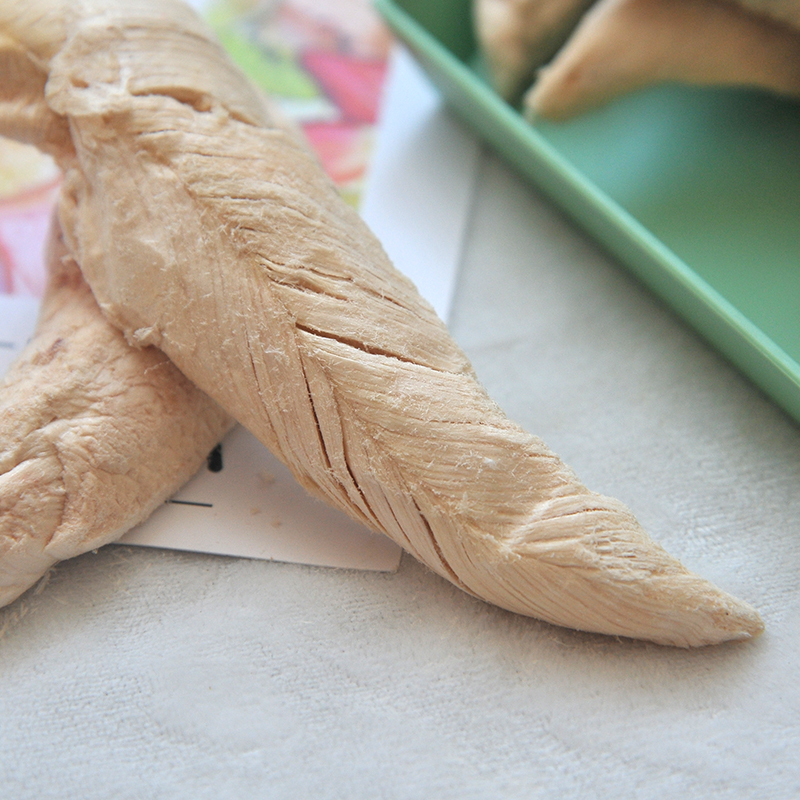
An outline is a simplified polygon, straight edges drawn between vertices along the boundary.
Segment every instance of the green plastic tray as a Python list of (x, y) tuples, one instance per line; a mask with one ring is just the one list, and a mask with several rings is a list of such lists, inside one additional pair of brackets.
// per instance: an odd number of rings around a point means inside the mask
[(567, 123), (531, 125), (489, 89), (480, 71), (470, 16), (470, 0), (374, 0), (377, 8), (400, 39), (405, 42), (453, 109), (527, 178), (534, 182), (799, 422), (800, 410), (800, 106), (758, 91), (664, 86), (622, 98), (606, 108)]

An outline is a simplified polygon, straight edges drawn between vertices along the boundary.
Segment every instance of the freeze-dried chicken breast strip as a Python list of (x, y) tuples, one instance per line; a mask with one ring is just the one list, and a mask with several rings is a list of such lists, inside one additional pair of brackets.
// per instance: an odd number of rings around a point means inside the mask
[(735, 85), (759, 87), (790, 96), (800, 97), (800, 31), (748, 11), (730, 2), (713, 0), (600, 0), (589, 11), (555, 58), (540, 71), (536, 82), (524, 98), (525, 114), (553, 119), (565, 119), (601, 105), (619, 95), (658, 83), (675, 82), (703, 85)]
[(230, 427), (231, 419), (177, 370), (157, 348), (133, 349), (102, 315), (75, 262), (68, 255), (57, 231), (53, 230), (48, 255), (49, 279), (35, 334), (0, 384), (0, 606), (9, 603), (31, 586), (54, 564), (115, 540), (144, 519), (199, 469), (208, 453)]
[(56, 44), (31, 38), (35, 24), (19, 22), (17, 1), (1, 0), (0, 28), (48, 64), (48, 107), (68, 120), (76, 157), (67, 167), (61, 217), (70, 247), (108, 318), (134, 343), (159, 346), (182, 371), (275, 452), (310, 491), (390, 537), (462, 589), (511, 610), (575, 628), (686, 646), (753, 637), (763, 628), (756, 611), (688, 571), (648, 538), (623, 504), (588, 491), (545, 445), (506, 418), (477, 382), (468, 361), (412, 284), (395, 270), (358, 215), (344, 203), (303, 144), (272, 123), (265, 105), (194, 21), (184, 24), (187, 9), (173, 0), (94, 3), (34, 2), (44, 15), (57, 6), (65, 21), (64, 38)]

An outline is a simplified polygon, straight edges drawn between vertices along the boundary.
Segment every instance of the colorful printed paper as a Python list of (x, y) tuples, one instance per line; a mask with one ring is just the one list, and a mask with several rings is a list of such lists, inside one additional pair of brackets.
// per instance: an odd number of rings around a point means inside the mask
[[(392, 39), (367, 0), (224, 0), (203, 4), (205, 16), (235, 60), (254, 81), (277, 99), (284, 112), (301, 126), (324, 167), (350, 204), (358, 205), (373, 146), (374, 134)], [(30, 147), (0, 138), (0, 293), (40, 297), (44, 287), (42, 248), (60, 178), (53, 161)]]

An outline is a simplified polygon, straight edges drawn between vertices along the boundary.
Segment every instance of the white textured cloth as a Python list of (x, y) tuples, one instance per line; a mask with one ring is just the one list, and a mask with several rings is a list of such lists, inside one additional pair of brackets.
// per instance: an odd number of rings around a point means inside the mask
[(495, 798), (794, 798), (800, 793), (800, 527), (800, 432), (797, 426), (538, 196), (489, 157), (482, 170), (451, 327), (485, 384), (508, 413), (551, 443), (592, 485), (627, 502), (654, 536), (688, 565), (759, 608), (768, 627), (762, 638), (747, 644), (687, 651), (570, 632), (499, 610), (465, 595), (406, 556), (397, 575), (380, 575), (113, 547), (62, 564), (42, 591), (0, 612), (0, 788), (8, 800), (60, 798), (243, 798)]

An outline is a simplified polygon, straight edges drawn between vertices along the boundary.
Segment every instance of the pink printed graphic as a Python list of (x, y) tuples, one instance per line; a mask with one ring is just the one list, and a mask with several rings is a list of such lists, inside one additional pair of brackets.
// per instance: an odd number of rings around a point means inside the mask
[(312, 51), (305, 54), (303, 58), (303, 64), (311, 75), (315, 78), (327, 95), (341, 111), (343, 117), (354, 122), (374, 124), (377, 119), (381, 91), (385, 77), (387, 65), (385, 60), (371, 60), (361, 59), (335, 53)]
[(346, 188), (351, 184), (361, 180), (366, 166), (362, 152), (372, 143), (369, 133), (364, 131), (362, 127), (346, 123), (309, 123), (304, 126), (304, 132), (321, 161), (323, 168), (340, 188)]

